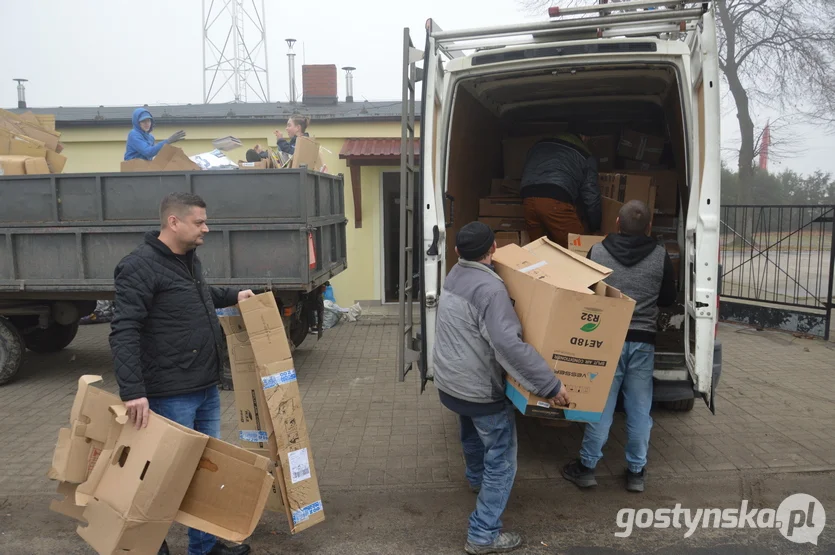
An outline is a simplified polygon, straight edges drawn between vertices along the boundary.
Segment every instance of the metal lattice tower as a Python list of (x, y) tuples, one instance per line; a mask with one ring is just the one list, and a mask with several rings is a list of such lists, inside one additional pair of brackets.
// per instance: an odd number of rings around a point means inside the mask
[(259, 8), (255, 0), (202, 0), (203, 54), (203, 99), (205, 103), (217, 102), (246, 102), (250, 99), (257, 102), (270, 102), (265, 11), (265, 0), (261, 0)]

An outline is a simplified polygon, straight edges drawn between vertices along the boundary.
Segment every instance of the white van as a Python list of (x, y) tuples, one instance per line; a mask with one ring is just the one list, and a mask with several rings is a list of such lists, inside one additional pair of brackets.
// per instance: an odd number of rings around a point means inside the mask
[[(714, 412), (714, 392), (721, 370), (721, 347), (715, 337), (718, 314), (720, 162), (720, 97), (716, 23), (712, 2), (637, 0), (623, 3), (550, 10), (548, 22), (444, 32), (430, 19), (423, 53), (412, 47), (407, 30), (404, 39), (404, 102), (401, 216), (401, 279), (401, 293), (400, 379), (416, 363), (424, 381), (431, 378), (435, 317), (446, 273), (457, 261), (454, 251), (455, 235), (462, 226), (478, 218), (479, 199), (489, 193), (492, 179), (503, 177), (503, 141), (514, 136), (552, 132), (567, 123), (582, 126), (586, 135), (618, 134), (622, 128), (639, 126), (667, 139), (678, 178), (677, 216), (666, 221), (681, 247), (679, 304), (662, 316), (657, 345), (654, 398), (675, 410), (691, 410), (695, 397), (701, 397)], [(414, 134), (415, 84), (422, 81), (420, 164), (409, 150)], [(419, 285), (420, 315), (413, 313), (411, 284)], [(421, 250), (422, 264), (412, 270), (412, 246)]]

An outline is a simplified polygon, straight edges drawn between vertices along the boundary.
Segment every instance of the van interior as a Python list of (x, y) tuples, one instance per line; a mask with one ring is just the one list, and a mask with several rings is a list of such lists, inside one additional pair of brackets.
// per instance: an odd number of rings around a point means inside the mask
[[(508, 175), (506, 147), (509, 139), (547, 135), (564, 130), (573, 130), (587, 136), (608, 137), (616, 144), (624, 129), (664, 138), (664, 147), (660, 159), (651, 164), (652, 171), (665, 170), (674, 177), (657, 183), (656, 199), (664, 195), (675, 200), (668, 202), (666, 213), (654, 212), (652, 233), (662, 244), (666, 243), (674, 265), (678, 264), (680, 302), (663, 312), (659, 322), (658, 353), (676, 353), (675, 360), (657, 359), (656, 367), (683, 365), (683, 277), (682, 258), (677, 252), (679, 239), (678, 223), (687, 205), (686, 139), (677, 71), (672, 66), (643, 64), (573, 67), (501, 74), (459, 81), (455, 92), (449, 140), (446, 192), (453, 201), (446, 206), (447, 230), (447, 271), (455, 262), (454, 237), (462, 226), (479, 218), (479, 200), (490, 195), (493, 180), (499, 178), (520, 178), (522, 175)], [(600, 173), (638, 173), (649, 168), (624, 167), (628, 162), (617, 155)]]

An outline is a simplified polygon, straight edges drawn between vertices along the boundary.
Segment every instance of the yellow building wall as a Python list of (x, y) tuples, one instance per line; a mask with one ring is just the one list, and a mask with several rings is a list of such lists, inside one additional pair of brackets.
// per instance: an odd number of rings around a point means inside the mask
[[(354, 203), (350, 172), (345, 160), (338, 159), (345, 138), (378, 137), (400, 137), (400, 122), (319, 122), (313, 121), (307, 131), (321, 144), (323, 158), (329, 173), (344, 175), (345, 216), (348, 220), (346, 237), (348, 269), (331, 280), (338, 305), (346, 307), (358, 301), (380, 301), (382, 297), (382, 216), (380, 202), (381, 172), (386, 171), (399, 171), (399, 167), (363, 167), (361, 172), (362, 190), (362, 228), (354, 228)], [(109, 127), (58, 127), (65, 147), (63, 153), (68, 159), (64, 173), (118, 172), (124, 156), (126, 140), (130, 127), (118, 128)], [(246, 150), (256, 144), (275, 146), (273, 130), (277, 128), (284, 132), (284, 122), (271, 124), (233, 122), (227, 125), (157, 126), (152, 132), (157, 140), (163, 140), (181, 128), (186, 131), (188, 138), (174, 145), (181, 148), (190, 156), (213, 150), (212, 140), (230, 135), (242, 140), (243, 146), (227, 154), (232, 160), (244, 159)], [(208, 214), (211, 221), (211, 206)]]

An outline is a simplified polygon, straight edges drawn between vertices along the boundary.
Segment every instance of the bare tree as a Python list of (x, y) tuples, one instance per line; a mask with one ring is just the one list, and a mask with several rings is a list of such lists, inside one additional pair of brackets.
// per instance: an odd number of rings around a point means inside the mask
[[(740, 180), (738, 203), (750, 203), (754, 161), (759, 152), (763, 123), (755, 124), (754, 115), (757, 107), (771, 109), (783, 115), (782, 119), (796, 123), (805, 122), (835, 129), (835, 0), (715, 0), (719, 33), (720, 65), (735, 105), (740, 133), (738, 168)], [(545, 8), (554, 5), (596, 4), (597, 0), (569, 0), (561, 3), (548, 0), (516, 0), (529, 13), (544, 13)], [(778, 148), (775, 154), (797, 152), (799, 142), (790, 140), (786, 150)]]

